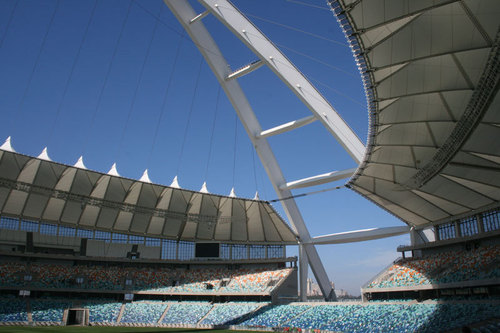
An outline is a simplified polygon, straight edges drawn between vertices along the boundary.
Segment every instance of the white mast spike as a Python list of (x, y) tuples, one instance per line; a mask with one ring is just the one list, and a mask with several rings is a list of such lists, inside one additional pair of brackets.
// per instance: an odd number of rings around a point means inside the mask
[(204, 182), (200, 190), (201, 193), (209, 193), (209, 191), (208, 191), (206, 182)]
[(6, 151), (15, 152), (15, 151), (11, 145), (11, 136), (9, 136), (4, 143), (0, 148), (2, 150)]
[(75, 167), (83, 169), (87, 169), (85, 165), (84, 164), (83, 160), (83, 156), (80, 156), (78, 160), (74, 165)]
[(181, 188), (178, 182), (178, 178), (179, 177), (175, 176), (170, 186), (170, 187), (177, 188)]
[(143, 174), (141, 178), (140, 177), (140, 181), (147, 183), (151, 183), (151, 181), (148, 174), (148, 170), (146, 169)]
[(49, 161), (52, 161), (48, 155), (47, 147), (46, 146), (40, 154), (39, 154), (38, 158), (41, 159)]
[(120, 177), (120, 176), (117, 170), (116, 163), (114, 163), (111, 168), (108, 172), (108, 175), (116, 176)]

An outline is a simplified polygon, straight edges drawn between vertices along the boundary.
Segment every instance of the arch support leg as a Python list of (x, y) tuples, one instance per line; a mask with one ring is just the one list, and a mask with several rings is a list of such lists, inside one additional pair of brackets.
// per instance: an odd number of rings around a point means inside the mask
[(307, 255), (305, 251), (304, 246), (305, 245), (301, 244), (299, 246), (299, 298), (301, 302), (306, 302), (307, 300), (307, 287), (308, 271), (309, 265)]

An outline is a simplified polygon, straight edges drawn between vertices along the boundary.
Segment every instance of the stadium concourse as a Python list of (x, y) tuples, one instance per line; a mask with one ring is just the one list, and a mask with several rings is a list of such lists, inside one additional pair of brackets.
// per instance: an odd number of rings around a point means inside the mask
[[(500, 103), (498, 92), (500, 85), (500, 2), (496, 0), (332, 0), (328, 2), (351, 47), (362, 76), (369, 107), (370, 127), (366, 148), (330, 107), (320, 111), (313, 102), (322, 97), (292, 65), (281, 72), (276, 64), (289, 62), (281, 53), (266, 57), (263, 52), (276, 49), (266, 38), (250, 41), (260, 32), (227, 1), (199, 0), (205, 11), (184, 20), (193, 11), (187, 0), (166, 1), (215, 73), (228, 65), (212, 55), (219, 53), (201, 21), (212, 14), (244, 42), (260, 59), (229, 75), (217, 77), (236, 110), (264, 164), (287, 213), (288, 224), (267, 201), (209, 194), (205, 186), (199, 193), (180, 188), (175, 180), (170, 187), (151, 183), (147, 173), (139, 180), (121, 177), (114, 166), (107, 174), (88, 170), (80, 159), (73, 167), (52, 161), (45, 150), (38, 158), (16, 152), (9, 138), (0, 148), (0, 325), (41, 326), (53, 325), (159, 327), (283, 331), (300, 330), (315, 332), (499, 332), (500, 328)], [(311, 237), (291, 196), (291, 190), (320, 184), (349, 177), (348, 187), (400, 219), (406, 225)], [(331, 302), (336, 296), (325, 285), (326, 274), (315, 246), (377, 239), (409, 232), (411, 244), (398, 247), (401, 257), (361, 287), (362, 301)], [(321, 121), (359, 165), (354, 169), (286, 183), (265, 138), (304, 126), (316, 120)], [(246, 109), (235, 80), (264, 65), (272, 69), (312, 111), (313, 116), (262, 132), (251, 110)], [(303, 288), (309, 264), (322, 290), (325, 301), (308, 303)], [(301, 257), (287, 257), (286, 245), (300, 245)], [(292, 84), (290, 78), (300, 79), (301, 84)]]

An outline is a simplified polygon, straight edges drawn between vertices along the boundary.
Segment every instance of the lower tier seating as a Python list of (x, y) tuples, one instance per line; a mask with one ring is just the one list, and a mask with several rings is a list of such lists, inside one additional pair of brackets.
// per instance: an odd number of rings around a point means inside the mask
[(120, 322), (129, 323), (152, 323), (156, 324), (159, 320), (167, 307), (167, 304), (161, 303), (149, 303), (135, 302), (126, 304), (124, 312)]
[(171, 304), (171, 305), (162, 321), (163, 324), (188, 324), (195, 325), (211, 310), (213, 305), (207, 302), (200, 303), (194, 302), (184, 302), (182, 303), (175, 303)]
[(257, 309), (261, 304), (257, 303), (225, 303), (216, 305), (201, 322), (201, 324), (212, 325), (230, 325), (238, 322), (241, 318)]
[[(468, 301), (455, 300), (448, 302), (427, 301), (422, 303), (412, 302), (401, 302), (335, 303), (294, 303), (286, 305), (270, 305), (266, 303), (236, 302), (213, 304), (206, 302), (186, 302), (137, 301), (125, 303), (101, 300), (89, 301), (46, 299), (23, 299), (13, 296), (0, 298), (0, 324), (24, 322), (60, 324), (63, 320), (64, 311), (70, 307), (85, 308), (89, 310), (89, 322), (93, 324), (114, 325), (126, 325), (133, 324), (190, 326), (197, 325), (235, 325), (242, 328), (301, 329), (321, 330), (339, 332), (419, 332), (426, 333), (446, 331), (477, 323), (486, 322), (497, 317), (500, 312), (500, 303), (499, 299)], [(489, 323), (478, 327), (477, 332), (486, 332), (495, 322)]]
[(99, 323), (103, 324), (108, 323), (116, 323), (121, 309), (122, 303), (116, 302), (92, 302), (88, 301), (86, 302), (82, 302), (81, 307), (89, 309), (89, 323)]
[(0, 298), (0, 322), (6, 323), (13, 322), (27, 322), (28, 320), (27, 309), (27, 305), (25, 300), (20, 299), (13, 297), (8, 297), (4, 298)]

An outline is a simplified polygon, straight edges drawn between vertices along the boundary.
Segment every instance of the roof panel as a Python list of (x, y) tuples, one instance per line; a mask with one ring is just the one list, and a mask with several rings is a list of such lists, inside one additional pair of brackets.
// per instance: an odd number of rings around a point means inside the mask
[[(410, 225), (419, 226), (452, 219), (455, 214), (473, 213), (500, 203), (496, 193), (500, 193), (499, 173), (500, 153), (500, 119), (498, 95), (500, 76), (496, 60), (499, 56), (500, 1), (490, 0), (439, 1), (379, 0), (361, 0), (349, 6), (349, 2), (338, 0), (339, 7), (334, 10), (339, 15), (347, 15), (348, 20), (343, 20), (350, 41), (360, 64), (370, 102), (370, 134), (364, 160), (347, 185), (397, 216)], [(391, 167), (393, 167), (393, 177), (395, 184), (391, 182)]]
[(136, 213), (133, 216), (130, 226), (129, 230), (134, 233), (138, 233), (140, 234), (145, 233), (148, 228), (150, 221), (152, 217), (150, 214)]
[[(153, 237), (163, 237), (180, 240), (194, 240), (198, 239), (233, 242), (279, 242), (284, 238), (289, 243), (296, 244), (295, 237), (283, 220), (279, 218), (269, 203), (246, 199), (227, 197), (151, 184), (64, 165), (31, 157), (26, 157), (14, 152), (0, 150), (0, 169), (5, 171), (3, 182), (0, 182), (0, 206), (3, 213), (21, 216), (24, 210), (25, 217), (101, 230)], [(257, 207), (257, 204), (265, 208), (260, 213), (251, 208), (252, 213), (248, 215), (247, 207)], [(261, 227), (265, 215), (271, 225), (266, 229)], [(276, 228), (280, 229), (281, 236), (275, 237)], [(271, 230), (269, 237), (266, 230)]]
[(245, 205), (243, 200), (232, 199), (232, 211), (231, 220), (232, 218), (231, 225), (232, 225), (231, 230), (231, 239), (236, 240), (243, 240), (248, 239), (247, 225)]
[(20, 215), (22, 211), (26, 201), (28, 197), (28, 193), (21, 191), (16, 190), (12, 190), (10, 193), (8, 198), (3, 208), (2, 213), (4, 213), (16, 215)]
[(63, 222), (73, 224), (77, 224), (80, 218), (84, 205), (80, 202), (73, 201), (67, 200), (61, 216), (61, 222)]
[(17, 179), (20, 172), (24, 163), (28, 161), (27, 158), (21, 165), (18, 160), (15, 156), (16, 155), (5, 153), (1, 150), (0, 161), (0, 174), (2, 178), (13, 180)]
[(254, 201), (246, 201), (246, 208), (248, 216), (248, 222), (249, 220), (248, 227), (249, 237), (248, 237), (250, 241), (265, 241), (264, 232), (262, 224), (258, 202)]
[(379, 114), (379, 120), (380, 124), (407, 123), (411, 122), (438, 121), (454, 121), (442, 99), (438, 93), (430, 93), (432, 94), (427, 94), (408, 96), (400, 98), (394, 103), (383, 109)]
[(476, 0), (462, 0), (462, 1), (481, 25), (481, 27), (488, 35), (491, 40), (494, 40), (496, 35), (498, 31), (498, 0), (484, 0), (480, 1)]
[(113, 226), (113, 229), (121, 231), (126, 231), (129, 229), (132, 219), (134, 215), (130, 212), (120, 211), (117, 216), (115, 222)]

